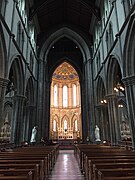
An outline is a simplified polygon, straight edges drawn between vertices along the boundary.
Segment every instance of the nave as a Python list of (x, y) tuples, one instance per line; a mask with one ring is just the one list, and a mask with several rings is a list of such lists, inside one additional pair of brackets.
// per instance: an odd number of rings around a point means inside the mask
[(51, 174), (48, 179), (49, 180), (83, 180), (85, 179), (81, 172), (77, 161), (74, 155), (74, 151), (72, 150), (60, 150), (59, 153), (58, 157), (56, 161), (56, 163), (53, 170), (52, 170)]
[(45, 145), (35, 144), (34, 146), (29, 144), (21, 147), (15, 147), (15, 146), (4, 148), (4, 144), (0, 146), (0, 180), (61, 180), (130, 180), (135, 180), (135, 152), (131, 148), (122, 146), (114, 146), (102, 144), (74, 144), (74, 150), (61, 150), (61, 146), (58, 144)]

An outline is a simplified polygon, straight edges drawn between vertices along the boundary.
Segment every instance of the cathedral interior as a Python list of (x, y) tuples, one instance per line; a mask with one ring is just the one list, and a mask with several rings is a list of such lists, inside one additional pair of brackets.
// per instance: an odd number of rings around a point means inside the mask
[(56, 141), (68, 140), (77, 141), (84, 143), (88, 141), (92, 144), (95, 143), (94, 129), (97, 125), (100, 130), (100, 136), (101, 142), (110, 142), (111, 145), (118, 145), (123, 141), (128, 141), (134, 150), (135, 146), (135, 48), (135, 0), (57, 0), (1, 0), (0, 3), (0, 131), (0, 141), (7, 141), (12, 142), (18, 145), (25, 141), (30, 142), (31, 131), (34, 126), (38, 127), (36, 141), (40, 142), (41, 138)]

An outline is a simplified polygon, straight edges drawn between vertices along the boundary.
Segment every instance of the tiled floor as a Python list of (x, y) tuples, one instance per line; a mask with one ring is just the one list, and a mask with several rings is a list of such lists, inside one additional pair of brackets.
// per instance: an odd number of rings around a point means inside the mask
[(84, 180), (84, 179), (83, 175), (82, 175), (77, 162), (75, 156), (74, 158), (74, 154), (73, 150), (60, 150), (59, 153), (56, 163), (53, 170), (52, 171), (51, 175), (49, 176), (49, 180)]

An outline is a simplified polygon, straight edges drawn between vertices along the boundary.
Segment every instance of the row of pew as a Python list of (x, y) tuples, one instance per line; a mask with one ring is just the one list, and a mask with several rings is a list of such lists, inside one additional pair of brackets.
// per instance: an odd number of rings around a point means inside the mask
[(15, 148), (9, 151), (1, 152), (0, 153), (0, 180), (43, 180), (47, 179), (48, 176), (50, 171), (53, 167), (57, 158), (58, 152), (58, 145), (52, 145), (48, 146), (31, 146), (19, 148)]
[(75, 155), (78, 161), (79, 165), (87, 180), (135, 180), (135, 153), (131, 150), (126, 150), (125, 148), (121, 148), (116, 146), (109, 146), (93, 144), (80, 144), (75, 146)]

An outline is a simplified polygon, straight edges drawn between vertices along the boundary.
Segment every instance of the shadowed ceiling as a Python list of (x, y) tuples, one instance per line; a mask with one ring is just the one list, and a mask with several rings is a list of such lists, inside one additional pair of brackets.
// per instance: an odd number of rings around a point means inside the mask
[(89, 33), (89, 31), (92, 15), (93, 15), (98, 19), (100, 19), (100, 15), (98, 7), (96, 7), (95, 2), (95, 0), (32, 0), (34, 1), (34, 5), (31, 7), (30, 14), (30, 21), (36, 14), (38, 19), (40, 29), (40, 33), (43, 34), (53, 30), (54, 29), (63, 26), (68, 26), (73, 27), (80, 30), (84, 33)]
[[(92, 44), (92, 35), (90, 34), (90, 30), (92, 19), (92, 17), (94, 17), (98, 20), (100, 20), (100, 15), (99, 8), (95, 5), (96, 0), (33, 0), (33, 5), (30, 10), (29, 19), (30, 20), (31, 20), (35, 17), (37, 17), (38, 22), (40, 30), (38, 35), (37, 44), (42, 46), (42, 42), (44, 43), (46, 39), (46, 37), (50, 35), (57, 30), (63, 27), (67, 27), (71, 29), (80, 35), (84, 35), (83, 36), (87, 42), (89, 46)], [(54, 71), (54, 67), (56, 67), (56, 63), (58, 65), (61, 60), (65, 60), (72, 61), (72, 64), (77, 65), (75, 66), (79, 69), (76, 71), (81, 72), (83, 71), (83, 59), (82, 54), (80, 50), (72, 40), (65, 37), (64, 37), (54, 44), (49, 52), (48, 57), (48, 71), (53, 73)]]

